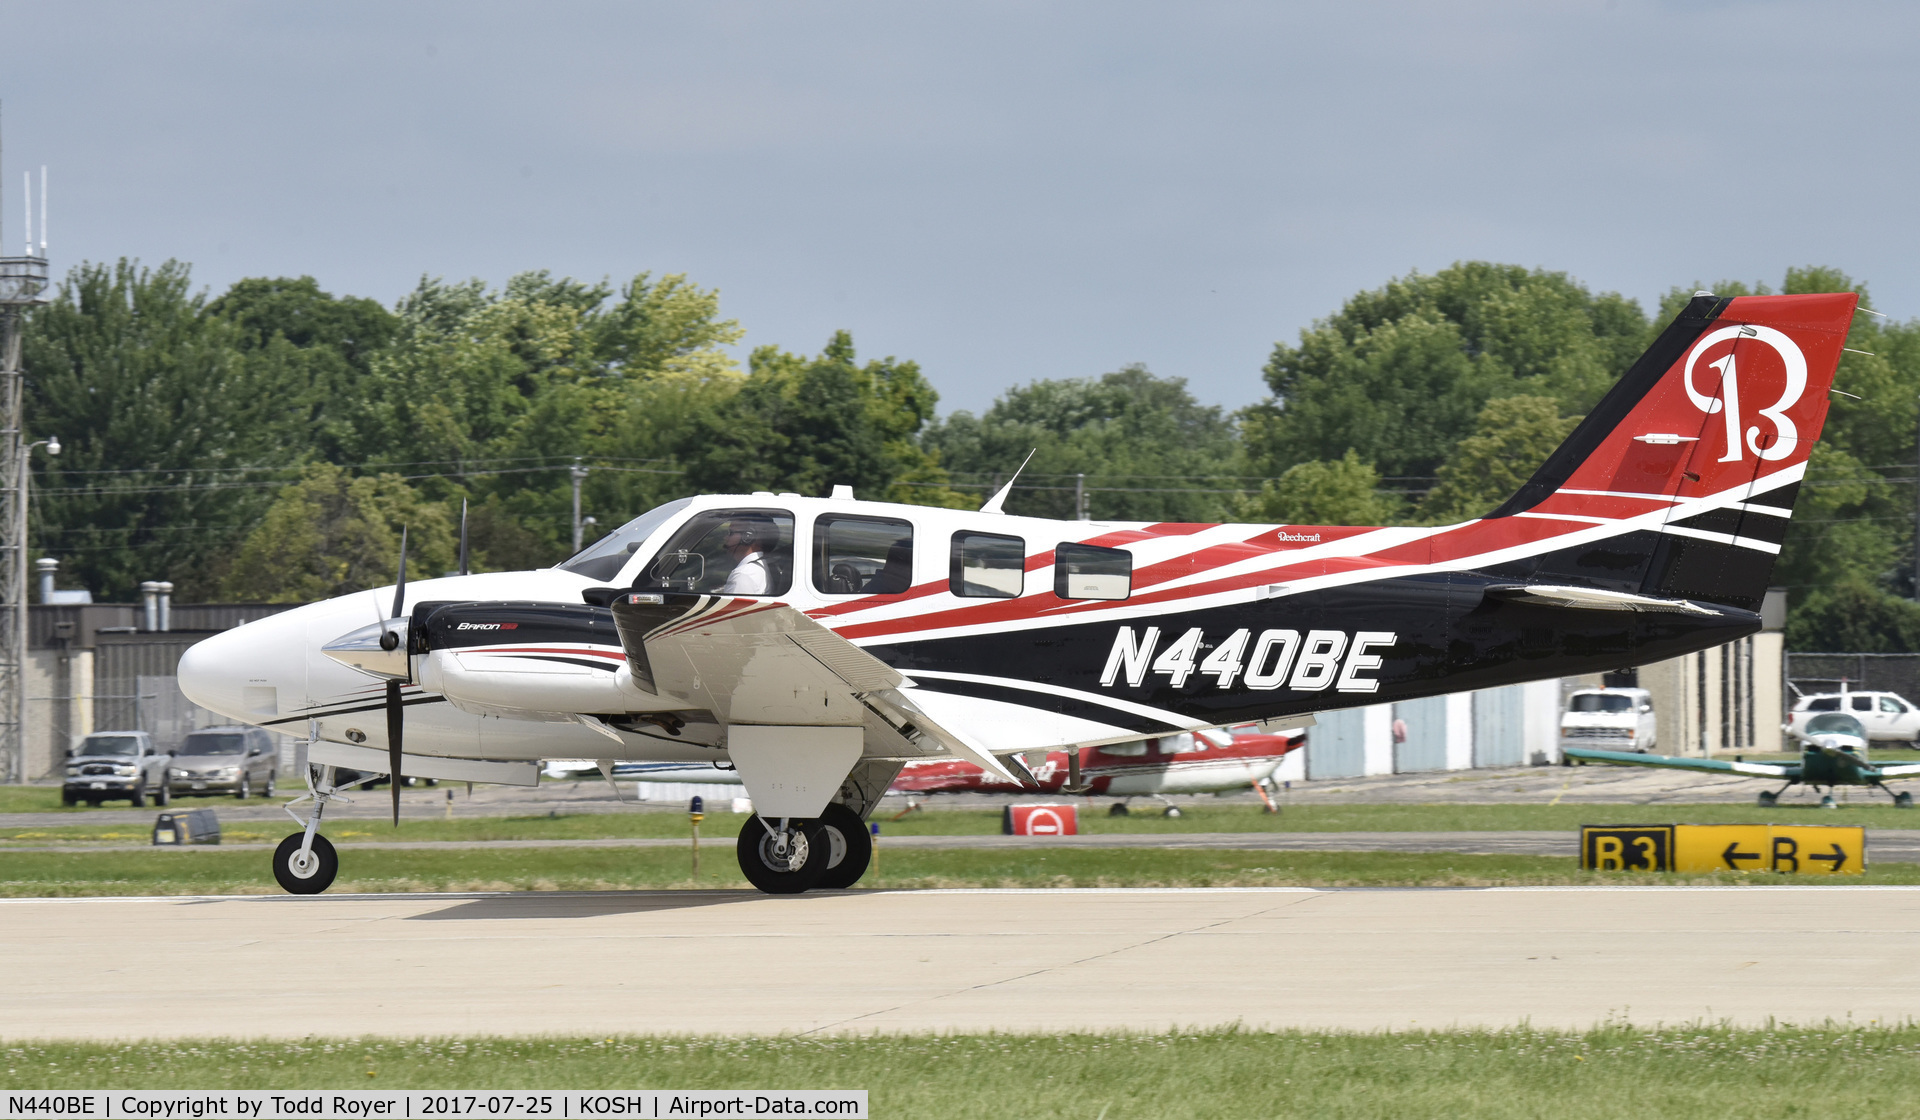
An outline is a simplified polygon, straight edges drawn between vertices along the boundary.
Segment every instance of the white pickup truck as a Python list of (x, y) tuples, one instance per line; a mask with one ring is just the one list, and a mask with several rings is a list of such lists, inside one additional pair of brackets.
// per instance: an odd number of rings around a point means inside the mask
[(1601, 688), (1575, 691), (1568, 696), (1560, 727), (1560, 746), (1644, 753), (1652, 752), (1656, 745), (1655, 717), (1650, 692), (1639, 688)]

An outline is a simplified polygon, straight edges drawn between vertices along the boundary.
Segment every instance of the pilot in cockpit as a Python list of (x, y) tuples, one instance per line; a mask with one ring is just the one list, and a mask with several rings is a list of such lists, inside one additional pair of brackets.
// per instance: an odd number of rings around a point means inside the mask
[(778, 531), (770, 519), (754, 516), (743, 516), (732, 519), (724, 538), (723, 551), (736, 561), (720, 590), (724, 594), (759, 595), (769, 594), (774, 583), (769, 554), (779, 543)]

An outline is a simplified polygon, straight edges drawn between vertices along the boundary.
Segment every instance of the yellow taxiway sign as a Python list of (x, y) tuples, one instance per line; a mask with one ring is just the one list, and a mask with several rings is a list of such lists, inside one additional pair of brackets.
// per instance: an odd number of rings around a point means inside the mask
[(1734, 870), (1822, 875), (1861, 874), (1867, 865), (1865, 828), (1846, 826), (1726, 825), (1616, 825), (1582, 827), (1581, 862), (1582, 869), (1702, 872)]

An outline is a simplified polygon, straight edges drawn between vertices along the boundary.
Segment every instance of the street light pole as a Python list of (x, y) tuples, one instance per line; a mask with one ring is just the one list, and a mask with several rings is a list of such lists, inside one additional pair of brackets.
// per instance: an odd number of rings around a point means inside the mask
[(16, 732), (16, 744), (9, 761), (8, 782), (19, 783), (28, 780), (26, 753), (26, 669), (28, 653), (30, 613), (26, 598), (28, 583), (28, 507), (30, 487), (30, 461), (32, 449), (44, 446), (50, 456), (58, 456), (61, 449), (58, 436), (20, 445), (15, 474), (17, 492), (14, 496), (13, 509), (16, 518), (11, 537), (17, 544), (10, 559), (14, 566), (12, 585), (18, 589), (18, 599), (11, 619), (13, 630), (12, 637), (18, 660), (16, 684), (10, 696), (14, 709), (9, 715)]

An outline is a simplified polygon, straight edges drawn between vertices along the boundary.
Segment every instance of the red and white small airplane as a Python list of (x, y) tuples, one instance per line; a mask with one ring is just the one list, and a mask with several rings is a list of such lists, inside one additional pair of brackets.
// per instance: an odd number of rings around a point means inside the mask
[(1454, 525), (1385, 527), (1060, 521), (1003, 514), (1009, 483), (977, 513), (856, 500), (845, 486), (826, 498), (772, 493), (682, 499), (651, 510), (555, 568), (405, 582), (392, 587), (318, 602), (208, 638), (182, 658), (178, 681), (192, 701), (236, 720), (305, 735), (314, 810), (273, 856), (277, 881), (297, 894), (325, 890), (339, 863), (318, 828), (339, 767), (431, 778), (533, 784), (541, 758), (683, 761), (735, 767), (756, 809), (737, 845), (743, 873), (775, 893), (852, 885), (867, 867), (865, 818), (908, 762), (960, 758), (1011, 781), (1032, 782), (1024, 756), (1064, 751), (1073, 785), (1083, 748), (1259, 722), (1268, 731), (1306, 725), (1312, 713), (1655, 662), (1752, 634), (1858, 301), (1846, 294), (1694, 299), (1515, 495), (1483, 517)]
[[(1032, 782), (1013, 781), (958, 758), (909, 762), (890, 788), (897, 793), (954, 793), (967, 792), (1064, 794), (1125, 798), (1225, 792), (1252, 788), (1267, 800), (1266, 789), (1286, 755), (1307, 745), (1305, 729), (1266, 735), (1248, 727), (1222, 731), (1187, 732), (1129, 742), (1073, 749), (1079, 757), (1071, 760), (1066, 750), (1048, 752), (1042, 761), (1027, 755)], [(1080, 783), (1071, 781), (1077, 763)]]

